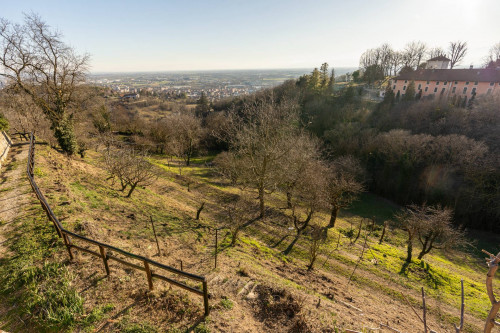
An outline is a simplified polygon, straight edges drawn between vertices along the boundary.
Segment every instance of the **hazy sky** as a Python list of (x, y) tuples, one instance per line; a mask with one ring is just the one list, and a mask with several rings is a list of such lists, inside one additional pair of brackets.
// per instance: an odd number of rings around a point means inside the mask
[(160, 1), (145, 0), (123, 1), (87, 0), (83, 1), (27, 0), (20, 1), (0, 0), (0, 16), (16, 22), (22, 21), (24, 12), (37, 12), (47, 23), (63, 32), (66, 41), (80, 52), (89, 52), (92, 57), (92, 72), (175, 70), (278, 68), (313, 68), (325, 61), (336, 67), (357, 66), (360, 54), (367, 49), (387, 42), (397, 49), (414, 40), (424, 41), (430, 46), (446, 46), (450, 40), (466, 40), (469, 44), (469, 53), (462, 65), (481, 65), (490, 47), (500, 41), (499, 0), (379, 0), (329, 0), (246, 0), (212, 1), (208, 0)]

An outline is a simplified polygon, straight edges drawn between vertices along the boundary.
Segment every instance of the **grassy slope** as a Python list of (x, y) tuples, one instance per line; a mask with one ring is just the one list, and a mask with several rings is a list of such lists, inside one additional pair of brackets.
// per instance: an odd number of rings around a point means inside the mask
[[(307, 260), (307, 241), (301, 238), (288, 258), (281, 254), (291, 240), (283, 210), (277, 209), (283, 205), (283, 198), (277, 193), (269, 197), (270, 216), (264, 221), (257, 221), (246, 229), (237, 248), (225, 248), (220, 256), (221, 267), (213, 270), (213, 234), (193, 219), (196, 209), (203, 200), (207, 202), (201, 221), (204, 225), (217, 226), (215, 197), (221, 193), (235, 193), (239, 191), (220, 180), (203, 164), (211, 157), (195, 159), (192, 167), (184, 167), (181, 173), (195, 179), (187, 192), (186, 178), (177, 176), (179, 169), (169, 165), (166, 158), (155, 157), (151, 161), (158, 166), (159, 180), (146, 189), (139, 188), (129, 200), (112, 185), (99, 165), (99, 153), (90, 152), (85, 160), (68, 160), (46, 147), (39, 147), (36, 172), (39, 182), (55, 212), (67, 227), (135, 253), (147, 255), (167, 264), (178, 266), (180, 258), (188, 271), (209, 276), (222, 275), (227, 279), (235, 279), (243, 267), (253, 279), (298, 291), (309, 299), (324, 300), (321, 309), (307, 307), (308, 311), (316, 311), (318, 315), (309, 315), (319, 326), (361, 329), (358, 315), (340, 306), (341, 296), (373, 315), (369, 321), (389, 319), (395, 328), (414, 327), (415, 321), (409, 308), (404, 305), (400, 291), (404, 293), (414, 306), (419, 307), (418, 292), (423, 285), (428, 295), (433, 324), (441, 331), (451, 331), (451, 323), (458, 321), (460, 277), (465, 279), (467, 332), (479, 331), (489, 307), (483, 281), (487, 270), (479, 258), (465, 253), (430, 254), (422, 261), (416, 260), (403, 271), (404, 234), (397, 230), (389, 232), (383, 244), (378, 245), (381, 222), (390, 218), (397, 207), (377, 197), (366, 195), (348, 211), (342, 214), (335, 230), (331, 230), (331, 243), (323, 248), (314, 273), (304, 271)], [(201, 306), (199, 299), (169, 290), (167, 285), (159, 285), (157, 293), (147, 293), (144, 278), (141, 274), (113, 265), (110, 281), (103, 280), (101, 263), (85, 255), (80, 255), (77, 266), (63, 261), (62, 269), (72, 277), (68, 278), (84, 300), (80, 314), (66, 325), (78, 326), (88, 330), (93, 326), (112, 331), (154, 332), (154, 321), (166, 330), (185, 329), (198, 320)], [(258, 330), (259, 321), (265, 320), (255, 314), (255, 305), (237, 302), (234, 309), (228, 303), (226, 290), (214, 285), (213, 311), (208, 322), (197, 326), (199, 332), (210, 326), (215, 331), (229, 330), (226, 325), (238, 330), (238, 311), (256, 320), (248, 324)], [(362, 239), (352, 246), (346, 237), (352, 224), (355, 229), (361, 218), (374, 216), (379, 224), (376, 231), (367, 241), (370, 247), (357, 269), (350, 287), (346, 283), (362, 250)], [(162, 255), (157, 257), (152, 231), (148, 222), (151, 215), (156, 222)], [(498, 250), (498, 237), (481, 237), (491, 251)], [(407, 313), (401, 319), (392, 312), (406, 308)], [(372, 307), (377, 300), (384, 300), (380, 310)], [(328, 216), (324, 213), (317, 216), (317, 221), (326, 221)], [(339, 250), (334, 250), (341, 232)], [(59, 256), (65, 255), (63, 249), (58, 246)]]

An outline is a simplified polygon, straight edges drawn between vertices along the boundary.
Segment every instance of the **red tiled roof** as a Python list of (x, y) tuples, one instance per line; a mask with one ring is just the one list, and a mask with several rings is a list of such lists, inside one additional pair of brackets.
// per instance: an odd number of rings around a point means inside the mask
[(426, 81), (457, 81), (500, 82), (500, 70), (496, 69), (423, 69), (410, 72), (406, 72), (399, 75), (394, 79), (401, 80)]

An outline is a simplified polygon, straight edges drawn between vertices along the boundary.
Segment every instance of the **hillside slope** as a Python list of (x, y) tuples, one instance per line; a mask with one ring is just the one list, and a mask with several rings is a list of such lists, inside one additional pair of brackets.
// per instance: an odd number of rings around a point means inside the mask
[[(148, 292), (145, 274), (111, 263), (111, 276), (107, 280), (101, 261), (84, 253), (79, 254), (75, 261), (70, 262), (60, 241), (38, 243), (49, 249), (30, 263), (42, 271), (53, 262), (64, 275), (64, 292), (72, 296), (73, 316), (51, 321), (41, 311), (17, 304), (17, 315), (35, 331), (65, 330), (111, 332), (177, 332), (192, 329), (198, 332), (331, 332), (348, 328), (369, 331), (383, 323), (404, 332), (411, 332), (422, 325), (400, 293), (420, 312), (420, 287), (424, 286), (428, 295), (429, 327), (440, 332), (453, 332), (452, 323), (458, 323), (460, 278), (464, 277), (466, 288), (466, 332), (479, 332), (489, 307), (483, 280), (487, 270), (479, 259), (463, 253), (434, 254), (403, 269), (404, 235), (399, 230), (391, 230), (382, 244), (378, 245), (380, 226), (367, 239), (369, 250), (363, 251), (364, 229), (360, 240), (352, 245), (347, 235), (351, 227), (355, 229), (362, 218), (374, 215), (379, 223), (389, 218), (395, 207), (381, 199), (368, 195), (350, 211), (342, 215), (336, 229), (331, 231), (331, 242), (322, 249), (314, 271), (306, 271), (308, 244), (305, 239), (299, 240), (289, 255), (282, 254), (293, 238), (286, 211), (281, 209), (283, 197), (274, 193), (270, 198), (267, 218), (248, 223), (235, 247), (229, 247), (229, 238), (224, 230), (220, 231), (217, 265), (214, 269), (214, 230), (223, 212), (217, 203), (220, 195), (240, 192), (216, 176), (205, 158), (196, 160), (192, 167), (183, 167), (181, 177), (176, 162), (156, 156), (150, 161), (156, 165), (159, 176), (153, 185), (137, 189), (131, 198), (126, 198), (101, 167), (100, 152), (90, 151), (85, 159), (70, 159), (43, 145), (37, 145), (35, 174), (40, 187), (65, 227), (87, 236), (175, 267), (182, 265), (184, 270), (207, 277), (209, 283), (211, 314), (204, 322), (201, 299), (161, 282), (155, 282), (155, 291)], [(55, 234), (50, 225), (42, 233), (31, 230), (33, 221), (49, 224), (33, 201), (19, 210), (15, 230), (2, 230), (3, 236), (31, 232), (34, 236)], [(13, 179), (7, 178), (3, 185), (2, 196), (15, 194)], [(150, 219), (154, 221), (161, 251), (158, 255)], [(481, 243), (491, 247), (499, 245), (497, 236)], [(202, 202), (207, 202), (199, 220), (195, 220), (196, 211)], [(6, 323), (5, 327), (13, 331), (21, 331), (18, 326)], [(353, 275), (352, 273), (361, 253), (365, 253)], [(318, 216), (318, 222), (328, 219), (326, 212)], [(10, 252), (20, 251), (11, 241)], [(37, 290), (36, 294), (46, 298), (48, 294)], [(17, 289), (30, 290), (26, 285), (20, 284)], [(3, 260), (12, 261), (15, 253)], [(23, 215), (31, 212), (35, 218)]]

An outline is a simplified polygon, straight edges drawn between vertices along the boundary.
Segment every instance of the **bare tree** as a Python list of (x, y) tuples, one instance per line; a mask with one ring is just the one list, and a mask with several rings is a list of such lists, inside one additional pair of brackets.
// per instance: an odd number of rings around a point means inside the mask
[[(232, 167), (239, 167), (232, 170), (237, 172), (239, 182), (253, 186), (257, 188), (260, 207), (260, 216), (264, 218), (265, 210), (265, 198), (266, 192), (273, 191), (277, 188), (283, 160), (293, 148), (294, 138), (297, 132), (298, 114), (298, 107), (296, 103), (286, 99), (278, 102), (272, 93), (266, 92), (252, 100), (247, 102), (241, 110), (234, 110), (228, 114), (229, 125), (224, 138), (228, 140), (232, 157), (224, 160), (236, 162)], [(226, 166), (224, 170), (230, 170)]]
[(464, 58), (467, 52), (467, 42), (460, 41), (456, 41), (454, 42), (450, 42), (448, 49), (448, 53), (450, 60), (450, 69), (452, 69), (461, 62)]
[(171, 116), (166, 121), (166, 123), (169, 143), (170, 149), (174, 155), (184, 160), (186, 165), (189, 166), (191, 159), (194, 155), (199, 147), (201, 138), (203, 134), (203, 130), (201, 126), (201, 121), (193, 115), (185, 114)]
[(130, 197), (138, 185), (146, 186), (151, 184), (157, 176), (153, 169), (153, 165), (147, 161), (148, 155), (144, 153), (135, 151), (136, 150), (125, 148), (118, 150), (109, 150), (105, 156), (105, 167), (112, 177), (115, 177), (119, 179), (121, 184), (121, 191), (125, 190), (129, 185), (130, 189), (126, 197)]
[(88, 55), (76, 55), (73, 49), (65, 44), (60, 33), (52, 30), (38, 15), (25, 15), (24, 24), (14, 24), (5, 19), (0, 19), (0, 41), (1, 45), (0, 62), (4, 70), (1, 74), (8, 80), (8, 84), (15, 85), (27, 94), (49, 119), (54, 134), (63, 150), (69, 154), (77, 153), (77, 145), (73, 127), (73, 114), (70, 110), (78, 98), (78, 91), (80, 84), (84, 81), (89, 59)]
[(327, 238), (327, 229), (319, 225), (313, 224), (311, 228), (309, 243), (309, 263), (307, 267), (309, 271), (313, 269), (315, 262), (317, 258), (322, 245), (326, 242)]
[(419, 66), (426, 52), (427, 46), (423, 42), (419, 41), (413, 41), (415, 42), (408, 43), (405, 48), (402, 54), (403, 67), (407, 67), (415, 69)]
[(255, 207), (251, 210), (252, 205), (251, 200), (247, 197), (243, 195), (238, 195), (230, 198), (219, 199), (223, 208), (223, 214), (220, 218), (223, 227), (229, 229), (231, 236), (231, 241), (230, 245), (234, 247), (238, 239), (241, 231), (248, 222), (254, 217)]
[(464, 231), (452, 227), (452, 210), (447, 208), (428, 206), (424, 204), (423, 206), (412, 205), (407, 208), (401, 213), (397, 214), (397, 219), (401, 224), (403, 228), (408, 233), (407, 248), (407, 255), (406, 262), (411, 262), (412, 258), (413, 242), (417, 238), (421, 245), (421, 250), (417, 259), (421, 259), (433, 249), (450, 249), (467, 244)]
[(339, 210), (348, 207), (357, 197), (360, 193), (364, 191), (364, 187), (361, 179), (362, 179), (364, 172), (358, 160), (351, 156), (343, 156), (332, 161), (329, 166), (329, 170), (327, 174), (326, 182), (326, 199), (331, 210), (330, 221), (327, 228), (334, 228)]
[(446, 52), (440, 47), (436, 47), (428, 50), (428, 58), (430, 59), (442, 56), (446, 56)]

